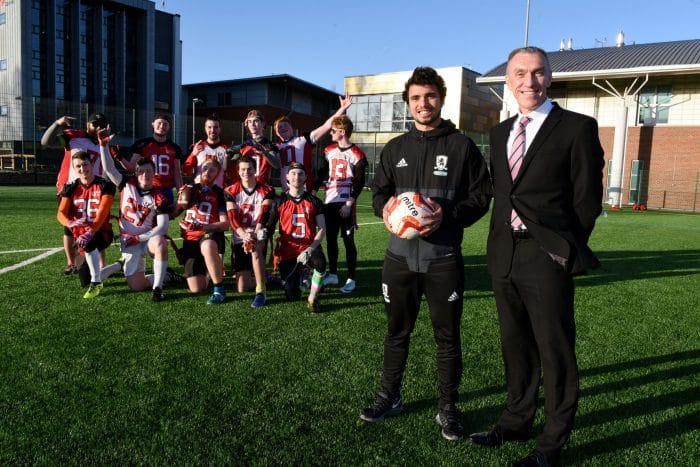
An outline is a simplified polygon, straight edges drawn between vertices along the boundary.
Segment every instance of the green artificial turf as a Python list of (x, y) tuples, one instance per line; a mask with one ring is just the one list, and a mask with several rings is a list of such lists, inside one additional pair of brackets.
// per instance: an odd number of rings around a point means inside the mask
[[(303, 302), (287, 302), (279, 289), (268, 290), (269, 306), (251, 310), (252, 294), (237, 295), (227, 276), (227, 301), (221, 306), (206, 306), (207, 295), (191, 295), (184, 289), (166, 288), (167, 301), (152, 304), (149, 293), (130, 292), (121, 273), (107, 280), (101, 297), (84, 301), (76, 276), (62, 276), (65, 260), (62, 250), (0, 275), (0, 464), (69, 464), (504, 465), (533, 449), (535, 440), (490, 449), (442, 440), (434, 420), (437, 398), (435, 347), (425, 306), (421, 311), (413, 337), (403, 388), (404, 414), (375, 425), (362, 422), (357, 415), (376, 395), (382, 364), (382, 345), (386, 322), (380, 288), (382, 259), (388, 235), (379, 219), (371, 215), (369, 192), (359, 198), (357, 240), (359, 259), (356, 291), (345, 296), (333, 285), (322, 292), (324, 313), (310, 316)], [(621, 211), (600, 218), (590, 243), (604, 265), (592, 275), (577, 278), (576, 308), (581, 397), (575, 428), (561, 462), (580, 465), (697, 465), (700, 459), (700, 217), (689, 214)], [(505, 398), (497, 318), (484, 258), (488, 219), (484, 219), (465, 232), (466, 291), (462, 326), (464, 369), (460, 407), (466, 432), (487, 430), (496, 420)], [(54, 217), (57, 205), (52, 187), (0, 187), (0, 271), (61, 247), (61, 228)], [(341, 243), (339, 280), (345, 283), (344, 252)], [(108, 249), (108, 262), (118, 258), (118, 247)], [(544, 416), (539, 412), (534, 430), (540, 431)]]

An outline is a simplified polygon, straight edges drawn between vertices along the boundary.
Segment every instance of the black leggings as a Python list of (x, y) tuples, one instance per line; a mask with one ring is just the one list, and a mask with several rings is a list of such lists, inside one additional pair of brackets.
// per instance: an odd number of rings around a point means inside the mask
[(338, 242), (338, 235), (340, 232), (346, 252), (346, 260), (349, 280), (355, 278), (357, 263), (357, 249), (354, 240), (354, 219), (352, 215), (346, 218), (341, 217), (339, 212), (345, 203), (330, 203), (325, 206), (324, 214), (326, 225), (326, 241), (327, 245), (329, 273), (333, 274), (337, 274), (337, 266), (339, 253)]

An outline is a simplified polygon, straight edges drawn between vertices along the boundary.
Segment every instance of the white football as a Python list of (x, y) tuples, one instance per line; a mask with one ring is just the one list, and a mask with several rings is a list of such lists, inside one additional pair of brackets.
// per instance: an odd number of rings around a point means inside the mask
[(424, 196), (417, 192), (405, 192), (398, 195), (396, 203), (388, 214), (387, 220), (390, 226), (390, 231), (402, 239), (413, 239), (419, 236), (422, 229), (426, 222), (425, 216), (434, 212), (430, 205), (428, 205)]

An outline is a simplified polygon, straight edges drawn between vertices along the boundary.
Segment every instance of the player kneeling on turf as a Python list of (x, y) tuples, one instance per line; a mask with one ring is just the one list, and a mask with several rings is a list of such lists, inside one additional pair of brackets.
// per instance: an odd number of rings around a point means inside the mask
[(65, 185), (60, 194), (60, 201), (57, 218), (62, 225), (69, 228), (78, 245), (80, 254), (85, 256), (85, 262), (79, 271), (81, 286), (90, 286), (84, 295), (87, 300), (99, 295), (103, 286), (101, 281), (118, 269), (111, 266), (100, 268), (100, 253), (110, 245), (113, 239), (113, 234), (109, 218), (110, 211), (116, 189), (115, 185), (99, 176), (94, 175), (92, 162), (89, 154), (83, 150), (73, 150), (71, 158), (71, 165), (79, 177)]
[[(100, 145), (101, 161), (104, 173), (120, 190), (120, 207), (119, 220), (121, 249), (125, 274), (129, 288), (136, 291), (152, 289), (152, 301), (162, 301), (164, 297), (162, 290), (168, 267), (168, 254), (165, 236), (168, 230), (169, 214), (173, 207), (163, 193), (154, 187), (155, 165), (151, 159), (142, 157), (135, 162), (135, 177), (125, 177), (117, 170), (109, 150), (109, 142), (111, 138), (108, 127), (98, 133)], [(145, 275), (145, 254), (153, 257), (153, 274)]]
[(322, 281), (326, 268), (326, 260), (321, 247), (321, 243), (325, 235), (325, 223), (322, 201), (305, 190), (306, 173), (304, 165), (297, 162), (290, 164), (286, 177), (290, 189), (282, 195), (277, 209), (280, 236), (278, 250), (278, 255), (281, 259), (279, 266), (280, 274), (284, 281), (285, 292), (288, 299), (299, 299), (301, 294), (300, 289), (303, 266), (307, 264), (313, 268), (313, 272), (308, 303), (309, 310), (314, 313), (320, 312), (320, 307), (317, 295), (321, 289)]
[(182, 252), (184, 260), (186, 280), (190, 291), (196, 294), (206, 290), (210, 278), (213, 284), (213, 294), (206, 304), (222, 304), (225, 298), (223, 282), (223, 263), (220, 253), (224, 247), (225, 238), (224, 233), (228, 226), (223, 189), (214, 183), (223, 166), (215, 158), (203, 162), (200, 183), (184, 186), (179, 195), (176, 215), (185, 210), (185, 216), (179, 223), (183, 240)]
[(256, 169), (255, 159), (249, 156), (242, 156), (238, 161), (238, 173), (240, 180), (225, 189), (226, 209), (230, 225), (233, 231), (232, 239), (233, 261), (237, 284), (238, 293), (255, 290), (256, 295), (250, 307), (255, 308), (264, 306), (266, 302), (265, 265), (265, 258), (263, 250), (267, 234), (266, 224), (270, 216), (270, 211), (274, 205), (274, 191), (269, 185), (256, 181), (255, 175)]

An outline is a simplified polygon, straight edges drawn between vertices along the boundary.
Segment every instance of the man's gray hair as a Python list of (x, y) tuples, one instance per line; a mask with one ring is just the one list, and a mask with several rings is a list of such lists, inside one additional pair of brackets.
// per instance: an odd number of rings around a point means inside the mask
[(542, 49), (538, 47), (532, 46), (527, 46), (513, 49), (508, 56), (508, 64), (515, 55), (522, 53), (535, 54), (539, 54), (543, 57), (546, 71), (551, 74), (551, 68), (548, 57), (547, 53)]

